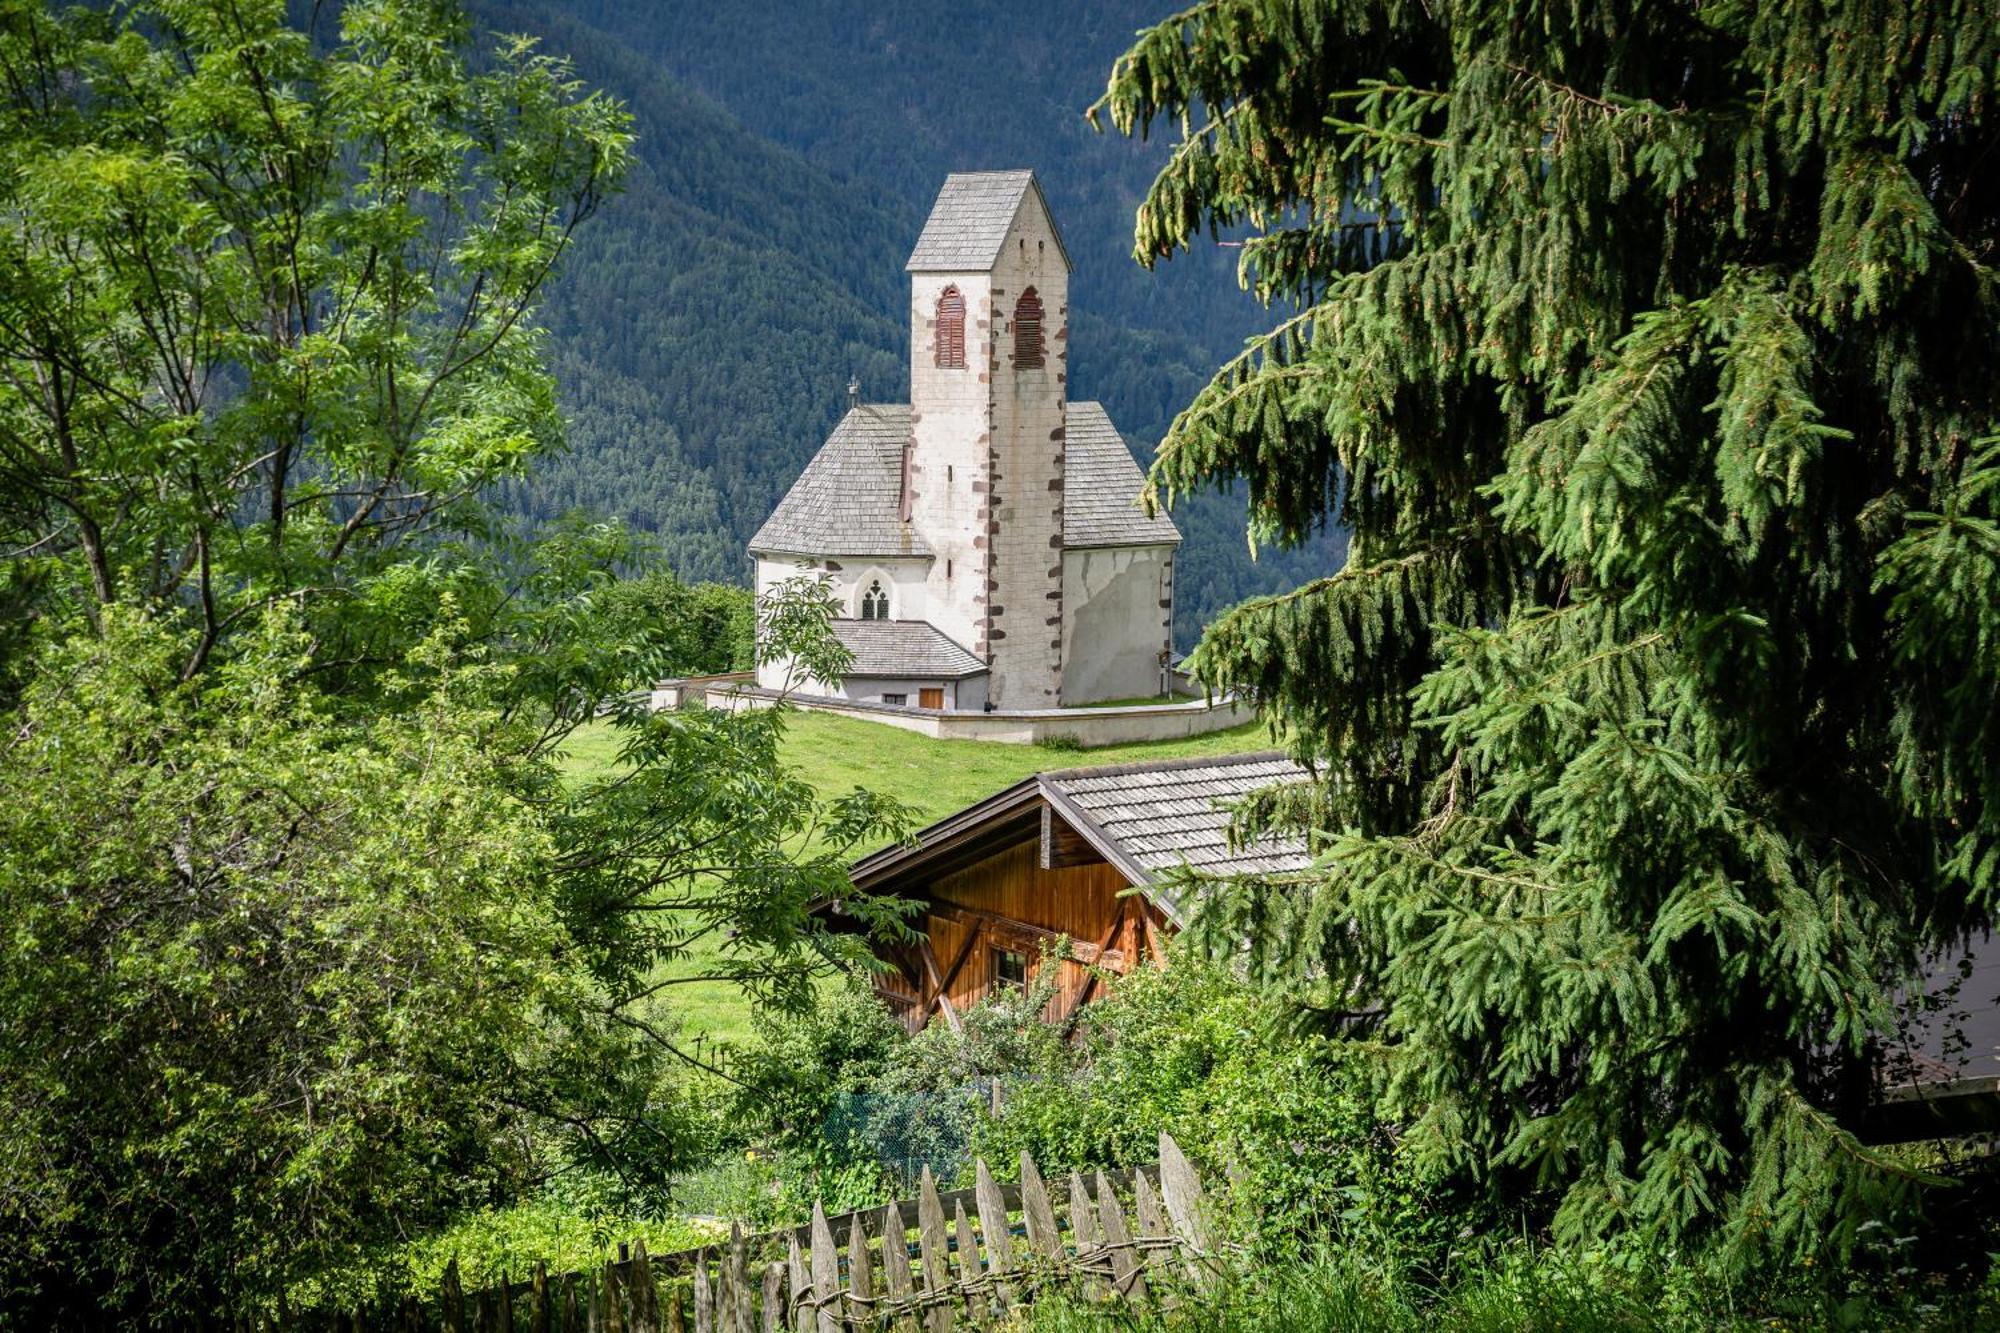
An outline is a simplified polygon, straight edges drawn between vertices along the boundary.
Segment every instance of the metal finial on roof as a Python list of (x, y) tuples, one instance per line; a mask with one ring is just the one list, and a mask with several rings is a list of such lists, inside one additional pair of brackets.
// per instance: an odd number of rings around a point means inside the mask
[(848, 405), (850, 409), (858, 407), (860, 400), (860, 388), (858, 377), (850, 377), (847, 388)]

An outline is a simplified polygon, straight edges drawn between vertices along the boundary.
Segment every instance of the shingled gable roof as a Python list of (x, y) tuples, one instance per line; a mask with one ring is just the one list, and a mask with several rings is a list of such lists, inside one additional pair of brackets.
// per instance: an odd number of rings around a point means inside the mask
[[(752, 552), (821, 556), (931, 556), (931, 550), (912, 526), (900, 520), (901, 450), (911, 431), (907, 404), (858, 406), (847, 414), (748, 544)], [(1102, 406), (1094, 402), (1071, 402), (1066, 411), (1064, 546), (1090, 548), (1177, 544), (1181, 535), (1163, 512), (1149, 517), (1137, 503), (1144, 477)]]
[(1308, 771), (1277, 751), (1049, 772), (1034, 775), (919, 832), (911, 843), (885, 849), (859, 860), (849, 870), (854, 885), (865, 891), (881, 891), (918, 874), (940, 874), (1019, 842), (1035, 829), (1045, 806), (1178, 922), (1183, 908), (1161, 885), (1162, 876), (1183, 866), (1215, 876), (1289, 872), (1306, 868), (1312, 861), (1302, 840), (1294, 837), (1262, 838), (1235, 849), (1228, 843), (1229, 805), (1261, 787), (1309, 778)]
[(910, 437), (910, 408), (903, 404), (872, 404), (851, 408), (748, 544), (750, 551), (823, 556), (929, 556), (930, 548), (899, 513), (902, 450)]
[(832, 622), (833, 633), (854, 657), (846, 678), (960, 679), (985, 673), (988, 669), (983, 661), (929, 623), (924, 621), (837, 619)]
[(1144, 484), (1143, 474), (1103, 407), (1094, 401), (1068, 404), (1065, 434), (1064, 546), (1072, 548), (1178, 544), (1182, 537), (1164, 511), (1148, 515), (1137, 500)]
[(985, 272), (993, 267), (1025, 196), (1031, 192), (1049, 219), (1051, 230), (1066, 267), (1073, 266), (1035, 174), (1029, 170), (951, 173), (945, 180), (907, 264), (907, 272)]

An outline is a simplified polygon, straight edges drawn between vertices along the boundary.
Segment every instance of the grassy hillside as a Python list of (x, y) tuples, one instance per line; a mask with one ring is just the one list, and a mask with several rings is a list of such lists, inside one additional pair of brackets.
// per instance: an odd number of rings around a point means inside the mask
[[(1269, 731), (1255, 723), (1195, 739), (1084, 750), (961, 741), (939, 741), (881, 724), (804, 711), (791, 718), (784, 748), (785, 762), (810, 776), (821, 792), (831, 795), (861, 787), (893, 797), (917, 810), (920, 823), (930, 823), (1038, 771), (1245, 752), (1271, 748)], [(750, 1007), (737, 988), (725, 983), (697, 983), (677, 990), (686, 1031), (720, 1044), (741, 1040), (750, 1033)], [(615, 760), (617, 736), (609, 725), (589, 727), (571, 739), (568, 763), (578, 775), (607, 771)], [(683, 973), (705, 971), (712, 953), (687, 960)]]

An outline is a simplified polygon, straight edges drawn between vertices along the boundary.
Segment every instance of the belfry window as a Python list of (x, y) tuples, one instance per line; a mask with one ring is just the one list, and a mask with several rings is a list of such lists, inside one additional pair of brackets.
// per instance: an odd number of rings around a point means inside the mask
[(1017, 368), (1041, 368), (1044, 364), (1044, 309), (1035, 288), (1029, 287), (1024, 291), (1016, 304), (1013, 321), (1014, 343), (1014, 363)]
[(862, 597), (860, 605), (860, 618), (866, 620), (886, 620), (889, 615), (889, 598), (880, 580), (876, 579), (870, 582)]
[(935, 327), (935, 364), (938, 368), (953, 369), (964, 369), (966, 365), (964, 332), (965, 326), (965, 303), (957, 286), (947, 286), (939, 297), (936, 310)]

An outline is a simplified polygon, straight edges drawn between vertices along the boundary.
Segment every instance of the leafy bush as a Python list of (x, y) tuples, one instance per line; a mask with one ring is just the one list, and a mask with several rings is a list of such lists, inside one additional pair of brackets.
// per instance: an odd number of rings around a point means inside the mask
[(733, 1071), (741, 1084), (730, 1115), (747, 1142), (764, 1141), (793, 1147), (812, 1146), (841, 1094), (870, 1088), (888, 1068), (898, 1047), (908, 1041), (902, 1027), (860, 979), (824, 991), (811, 1009), (801, 1013), (760, 1012), (753, 1017), (754, 1043), (740, 1054)]
[(1197, 1160), (1230, 1173), (1242, 1229), (1252, 1242), (1309, 1234), (1330, 1226), (1347, 1233), (1390, 1235), (1413, 1261), (1439, 1253), (1460, 1225), (1436, 1194), (1401, 1165), (1391, 1130), (1374, 1115), (1353, 1055), (1338, 1043), (1292, 1032), (1283, 1010), (1211, 965), (1178, 956), (1170, 973), (1143, 969), (1116, 983), (1107, 998), (1085, 1009), (1060, 1067), (1009, 1083), (1000, 1115), (984, 1124), (978, 1148), (992, 1161), (1010, 1160), (1026, 1148), (1046, 1170), (1151, 1161), (1163, 1129)]
[(528, 1276), (539, 1261), (553, 1275), (590, 1269), (616, 1257), (618, 1244), (643, 1241), (651, 1254), (661, 1255), (712, 1242), (728, 1234), (726, 1226), (717, 1222), (631, 1211), (623, 1191), (610, 1179), (592, 1174), (566, 1178), (520, 1204), (468, 1211), (443, 1226), (347, 1270), (325, 1273), (292, 1287), (288, 1297), (293, 1309), (344, 1310), (370, 1304), (394, 1304), (406, 1293), (421, 1302), (435, 1300), (448, 1264), (456, 1261), (462, 1286), (469, 1291)]
[(723, 1149), (707, 1167), (676, 1182), (675, 1197), (682, 1206), (764, 1227), (799, 1220), (818, 1198), (831, 1208), (863, 1206), (886, 1198), (886, 1185), (872, 1154), (845, 1134), (829, 1133), (845, 1103), (873, 1088), (908, 1038), (901, 1027), (858, 977), (823, 991), (811, 1008), (796, 1014), (760, 1010), (753, 1018), (754, 1041), (739, 1054), (732, 1068), (739, 1084), (718, 1128)]

